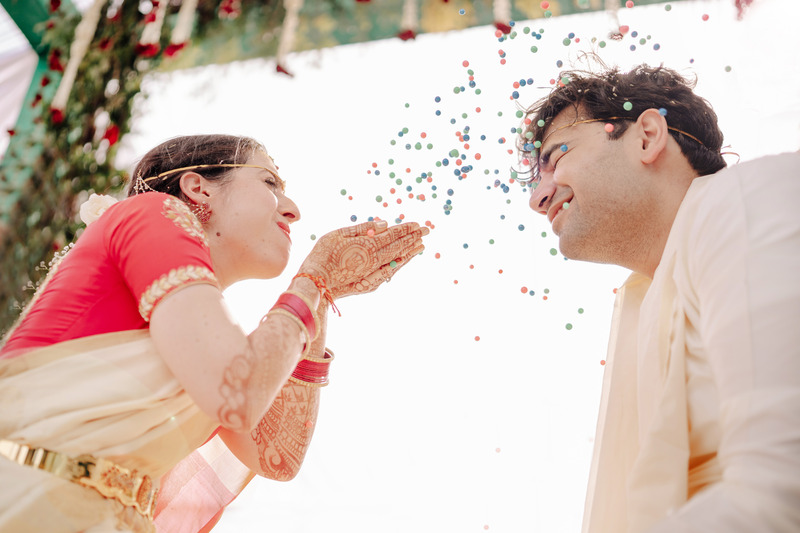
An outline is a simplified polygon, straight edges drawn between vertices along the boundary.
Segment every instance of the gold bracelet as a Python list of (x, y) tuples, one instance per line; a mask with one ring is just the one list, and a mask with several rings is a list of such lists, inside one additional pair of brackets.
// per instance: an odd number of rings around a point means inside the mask
[(292, 382), (296, 384), (308, 387), (319, 388), (327, 386), (330, 383), (327, 381), (320, 383), (314, 383), (305, 381), (294, 377), (290, 375), (288, 379)]
[(312, 355), (304, 356), (303, 359), (313, 362), (318, 363), (323, 363), (328, 364), (332, 362), (334, 358), (334, 354), (326, 347), (324, 352), (323, 357), (317, 357)]
[(309, 353), (311, 346), (311, 341), (310, 336), (308, 330), (301, 320), (297, 317), (291, 313), (282, 309), (278, 308), (279, 309), (272, 309), (267, 313), (262, 321), (268, 317), (273, 314), (278, 314), (289, 318), (297, 324), (300, 328), (305, 337), (306, 341), (305, 345), (303, 349), (302, 356), (305, 357)]

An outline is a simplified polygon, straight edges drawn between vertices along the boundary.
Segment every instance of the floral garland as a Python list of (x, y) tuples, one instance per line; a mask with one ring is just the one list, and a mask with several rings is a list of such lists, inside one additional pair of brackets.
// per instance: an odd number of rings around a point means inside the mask
[[(120, 188), (125, 176), (111, 165), (120, 137), (129, 130), (134, 98), (139, 92), (142, 77), (159, 63), (159, 57), (145, 58), (136, 47), (147, 22), (138, 9), (138, 2), (117, 3), (98, 0), (82, 16), (61, 9), (60, 0), (51, 0), (51, 16), (43, 26), (43, 42), (49, 49), (46, 56), (49, 72), (42, 76), (36, 93), (28, 103), (34, 115), (34, 130), (24, 138), (13, 138), (2, 164), (2, 173), (9, 176), (29, 172), (30, 176), (25, 182), (0, 234), (0, 277), (5, 281), (0, 287), (0, 333), (8, 328), (48, 269), (48, 261), (54, 252), (63, 248), (80, 234), (82, 226), (76, 218), (77, 205), (89, 195), (85, 191), (114, 191)], [(39, 155), (32, 161), (26, 161), (22, 154), (33, 151)]]

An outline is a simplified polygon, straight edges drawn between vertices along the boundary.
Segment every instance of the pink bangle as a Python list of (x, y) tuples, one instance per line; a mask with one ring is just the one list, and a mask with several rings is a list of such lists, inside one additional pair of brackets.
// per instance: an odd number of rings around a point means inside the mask
[(286, 293), (282, 293), (271, 310), (279, 308), (291, 313), (297, 317), (304, 324), (308, 331), (309, 340), (316, 338), (316, 322), (314, 317), (306, 302), (294, 294)]

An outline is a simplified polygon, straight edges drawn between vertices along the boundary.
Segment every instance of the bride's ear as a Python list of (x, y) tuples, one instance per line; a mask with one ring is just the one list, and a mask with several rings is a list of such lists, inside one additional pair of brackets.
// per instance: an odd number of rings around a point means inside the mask
[(198, 173), (189, 171), (182, 174), (179, 180), (179, 185), (183, 194), (196, 204), (200, 204), (206, 201), (210, 196), (210, 191), (209, 182)]

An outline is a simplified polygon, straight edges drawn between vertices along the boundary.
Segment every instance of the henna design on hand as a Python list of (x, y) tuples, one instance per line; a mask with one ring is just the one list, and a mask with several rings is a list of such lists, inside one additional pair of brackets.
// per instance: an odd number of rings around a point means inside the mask
[[(404, 260), (404, 265), (412, 256), (421, 252), (423, 248), (421, 238), (429, 233), (428, 228), (422, 227), (415, 223), (405, 223), (390, 228), (378, 227), (374, 222), (339, 229), (322, 237), (304, 263), (300, 270), (324, 277), (334, 298), (360, 293), (370, 292), (392, 277), (393, 272), (385, 270), (392, 261)], [(369, 230), (374, 232), (371, 236)]]
[(218, 411), (218, 417), (221, 423), (231, 430), (241, 431), (246, 429), (245, 422), (247, 415), (247, 387), (252, 375), (252, 364), (245, 355), (239, 355), (234, 357), (223, 376), (223, 382), (219, 390), (224, 402)]
[(267, 478), (278, 480), (288, 480), (294, 477), (299, 468), (314, 431), (314, 425), (319, 407), (320, 392), (318, 388), (307, 387), (289, 382), (285, 385), (267, 413), (251, 433), (252, 438), (257, 447), (260, 467)]
[(257, 424), (268, 409), (296, 364), (304, 341), (298, 326), (284, 316), (276, 315), (263, 320), (255, 330), (248, 337), (248, 345), (244, 354), (237, 355), (231, 359), (229, 365), (224, 369), (219, 390), (221, 405), (217, 411), (217, 417), (221, 425), (230, 431), (246, 433)]

